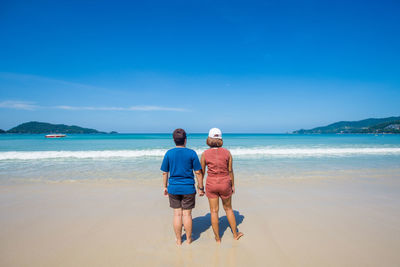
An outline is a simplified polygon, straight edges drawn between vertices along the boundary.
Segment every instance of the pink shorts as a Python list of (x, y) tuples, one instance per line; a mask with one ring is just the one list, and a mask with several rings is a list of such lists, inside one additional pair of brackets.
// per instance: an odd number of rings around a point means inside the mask
[(230, 178), (229, 179), (225, 179), (221, 181), (217, 182), (211, 181), (209, 182), (210, 177), (207, 178), (206, 187), (206, 196), (209, 198), (216, 198), (220, 197), (224, 199), (227, 198), (231, 197), (232, 193), (232, 184)]

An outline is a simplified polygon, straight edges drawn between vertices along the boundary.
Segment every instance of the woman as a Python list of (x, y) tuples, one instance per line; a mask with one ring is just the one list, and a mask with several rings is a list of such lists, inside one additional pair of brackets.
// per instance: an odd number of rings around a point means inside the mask
[(209, 135), (206, 142), (210, 148), (203, 153), (201, 157), (201, 162), (203, 173), (205, 173), (206, 166), (208, 169), (206, 183), (206, 195), (209, 201), (211, 216), (211, 222), (217, 244), (221, 242), (219, 232), (219, 220), (218, 216), (219, 206), (219, 198), (221, 198), (223, 206), (235, 240), (237, 240), (244, 234), (237, 231), (236, 220), (232, 209), (231, 200), (232, 195), (235, 191), (234, 180), (234, 176), (232, 166), (232, 157), (229, 151), (222, 147), (223, 143), (221, 131), (217, 128), (213, 128), (209, 131)]

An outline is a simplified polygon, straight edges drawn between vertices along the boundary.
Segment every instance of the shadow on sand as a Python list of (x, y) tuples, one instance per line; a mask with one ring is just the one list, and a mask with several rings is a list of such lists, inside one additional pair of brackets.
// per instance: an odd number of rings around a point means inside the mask
[[(193, 218), (193, 224), (192, 235), (193, 241), (195, 241), (200, 238), (201, 234), (211, 227), (211, 218), (210, 213), (207, 213), (206, 215)], [(226, 215), (219, 218), (219, 229), (220, 237), (222, 238), (226, 230), (230, 227)], [(240, 212), (234, 210), (234, 214), (236, 219), (237, 228), (239, 232), (239, 227), (238, 227), (243, 221), (245, 217), (239, 213)], [(184, 234), (182, 238), (182, 242), (186, 240), (186, 234)]]

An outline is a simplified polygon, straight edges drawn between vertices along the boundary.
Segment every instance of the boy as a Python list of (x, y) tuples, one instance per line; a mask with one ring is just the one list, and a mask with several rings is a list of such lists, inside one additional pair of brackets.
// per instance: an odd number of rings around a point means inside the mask
[[(200, 196), (204, 195), (203, 177), (201, 164), (195, 151), (190, 149), (186, 148), (186, 132), (182, 129), (178, 128), (173, 133), (173, 137), (176, 147), (168, 151), (165, 155), (161, 166), (161, 170), (163, 173), (163, 190), (164, 196), (169, 197), (170, 207), (174, 209), (174, 214), (173, 225), (176, 237), (177, 246), (182, 244), (182, 221), (184, 226), (188, 244), (192, 243), (192, 216), (191, 212), (195, 205), (195, 198), (196, 192), (193, 171), (195, 172)], [(170, 177), (168, 179), (168, 173)]]

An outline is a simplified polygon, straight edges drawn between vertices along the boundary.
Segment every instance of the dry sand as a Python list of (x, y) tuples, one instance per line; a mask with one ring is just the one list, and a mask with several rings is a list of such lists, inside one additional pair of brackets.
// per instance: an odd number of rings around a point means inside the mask
[(194, 241), (190, 246), (185, 242), (180, 248), (175, 245), (172, 227), (172, 211), (168, 206), (168, 200), (161, 195), (160, 182), (115, 182), (31, 183), (0, 186), (0, 266), (400, 266), (400, 175), (368, 178), (306, 179), (268, 180), (263, 182), (239, 182), (233, 202), (240, 230), (246, 235), (238, 241), (233, 240), (224, 212), (220, 211), (223, 236), (221, 246), (215, 243), (210, 225), (207, 199), (197, 197), (197, 206), (193, 212), (194, 224)]

